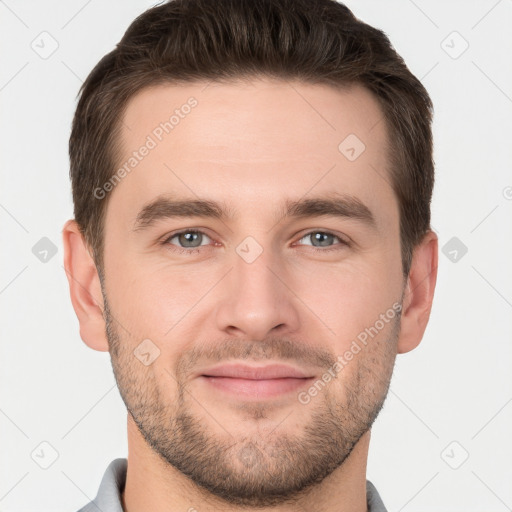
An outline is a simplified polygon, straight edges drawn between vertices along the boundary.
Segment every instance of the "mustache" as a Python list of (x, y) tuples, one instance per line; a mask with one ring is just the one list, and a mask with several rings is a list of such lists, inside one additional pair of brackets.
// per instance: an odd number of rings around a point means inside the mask
[(213, 344), (211, 341), (196, 344), (193, 348), (185, 352), (178, 362), (175, 369), (177, 376), (186, 374), (199, 364), (209, 364), (233, 359), (257, 362), (268, 360), (288, 361), (300, 366), (325, 368), (330, 367), (336, 362), (336, 356), (332, 351), (315, 346), (303, 341), (295, 341), (274, 337), (262, 341), (246, 340), (230, 338)]

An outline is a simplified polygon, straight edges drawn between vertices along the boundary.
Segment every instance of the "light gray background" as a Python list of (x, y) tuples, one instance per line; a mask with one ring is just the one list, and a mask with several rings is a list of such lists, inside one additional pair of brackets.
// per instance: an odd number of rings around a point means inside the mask
[[(420, 348), (398, 359), (389, 397), (375, 425), (368, 464), (368, 478), (375, 483), (390, 511), (512, 511), (512, 342), (512, 274), (510, 266), (512, 223), (512, 36), (512, 0), (454, 1), (399, 0), (389, 1), (347, 1), (357, 17), (385, 31), (410, 68), (424, 83), (435, 104), (435, 154), (437, 174), (432, 210), (441, 248), (437, 289), (430, 323)], [(116, 44), (133, 18), (155, 2), (145, 1), (28, 1), (0, 0), (0, 40), (2, 51), (0, 82), (1, 199), (0, 308), (2, 314), (0, 356), (0, 511), (74, 511), (95, 496), (102, 474), (111, 459), (127, 455), (125, 409), (116, 389), (108, 354), (91, 351), (81, 341), (63, 267), (61, 227), (72, 214), (68, 167), (67, 144), (78, 88), (96, 62)], [(55, 244), (58, 253), (42, 262), (31, 250), (45, 236)], [(467, 254), (448, 244), (464, 243)]]

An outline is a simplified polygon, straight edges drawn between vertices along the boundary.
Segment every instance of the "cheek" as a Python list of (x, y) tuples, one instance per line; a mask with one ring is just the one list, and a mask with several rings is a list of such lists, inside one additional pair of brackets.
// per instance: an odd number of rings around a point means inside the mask
[(201, 309), (198, 305), (201, 300), (218, 280), (212, 275), (194, 273), (180, 268), (174, 268), (158, 263), (153, 265), (123, 261), (108, 270), (107, 294), (113, 316), (137, 339), (150, 338), (163, 348), (167, 340), (176, 339), (176, 334), (196, 319)]
[[(316, 323), (320, 322), (330, 329), (325, 330), (327, 338), (331, 338), (336, 353), (343, 353), (352, 340), (359, 334), (379, 321), (381, 314), (389, 313), (388, 317), (394, 315), (394, 311), (389, 311), (400, 298), (401, 292), (401, 278), (399, 261), (388, 261), (380, 256), (337, 266), (316, 266), (313, 272), (295, 271), (294, 284), (292, 288), (306, 305), (310, 308), (314, 315), (304, 310), (304, 321)], [(311, 316), (310, 321), (306, 315)]]

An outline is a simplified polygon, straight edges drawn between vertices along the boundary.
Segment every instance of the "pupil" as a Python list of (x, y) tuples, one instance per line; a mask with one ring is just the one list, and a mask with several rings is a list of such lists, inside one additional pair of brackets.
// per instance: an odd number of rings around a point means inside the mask
[(199, 238), (199, 233), (187, 232), (189, 233), (184, 233), (179, 236), (183, 239), (179, 242), (185, 242), (181, 244), (187, 247), (197, 247), (198, 245), (193, 243), (196, 242)]
[(331, 235), (324, 233), (318, 232), (314, 235), (314, 239), (318, 242), (320, 242), (319, 246), (325, 246), (329, 245)]

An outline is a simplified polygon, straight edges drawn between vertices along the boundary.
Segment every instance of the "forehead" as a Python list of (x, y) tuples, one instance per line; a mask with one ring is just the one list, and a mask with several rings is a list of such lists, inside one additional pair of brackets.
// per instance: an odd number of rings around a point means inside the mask
[(336, 192), (352, 194), (374, 204), (376, 208), (396, 209), (387, 166), (388, 137), (382, 111), (376, 98), (360, 84), (335, 90), (332, 86), (268, 79), (226, 83), (198, 82), (157, 86), (144, 89), (131, 99), (124, 113), (121, 134), (122, 157), (117, 166), (127, 171), (113, 191), (111, 201), (115, 203), (122, 197), (123, 214), (133, 217), (144, 203), (167, 192), (186, 197), (213, 197), (261, 212), (261, 204), (279, 203), (281, 198), (297, 199), (309, 193)]
[(260, 78), (249, 81), (235, 81), (228, 83), (197, 82), (149, 87), (136, 94), (129, 102), (125, 112), (121, 132), (123, 141), (129, 146), (136, 145), (142, 135), (154, 133), (154, 138), (159, 138), (159, 126), (164, 131), (162, 135), (168, 145), (179, 144), (183, 147), (196, 149), (198, 143), (225, 156), (225, 150), (230, 149), (230, 156), (234, 157), (236, 145), (231, 143), (226, 147), (227, 141), (245, 143), (243, 159), (268, 161), (292, 148), (297, 149), (298, 142), (305, 145), (298, 158), (305, 156), (319, 156), (334, 149), (338, 152), (338, 144), (344, 136), (353, 133), (359, 136), (363, 142), (372, 142), (374, 149), (385, 142), (385, 125), (381, 122), (383, 115), (377, 100), (372, 93), (359, 84), (336, 89), (331, 86)]

